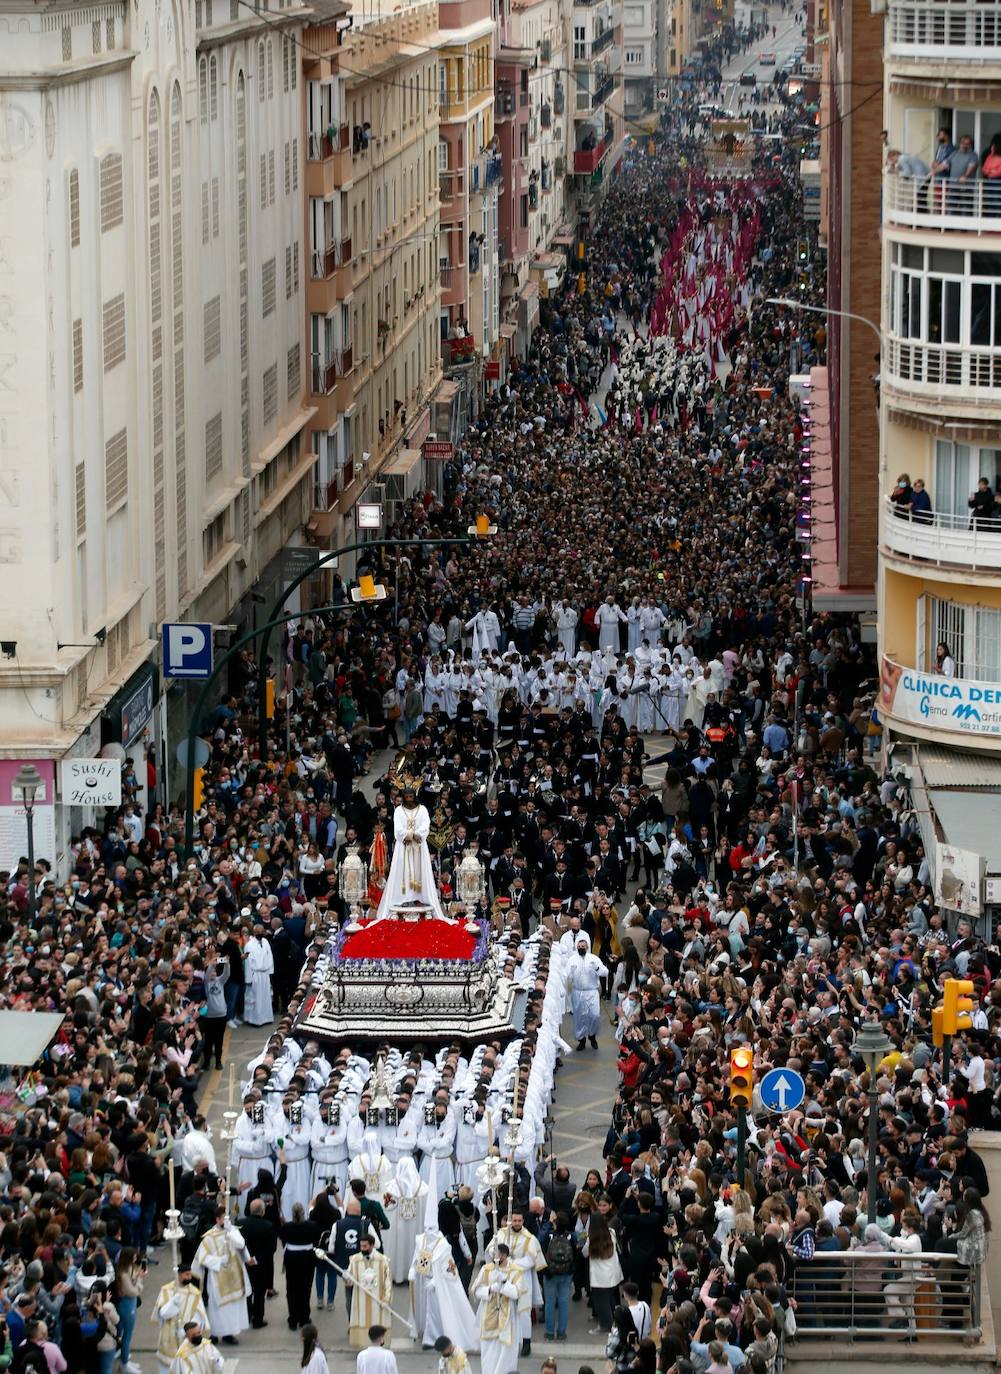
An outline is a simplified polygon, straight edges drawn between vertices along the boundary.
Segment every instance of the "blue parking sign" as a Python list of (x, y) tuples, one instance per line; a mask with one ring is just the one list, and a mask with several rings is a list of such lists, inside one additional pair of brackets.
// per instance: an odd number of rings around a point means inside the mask
[(163, 673), (166, 678), (208, 679), (211, 675), (213, 666), (213, 637), (211, 624), (181, 622), (183, 623), (163, 623), (162, 630)]

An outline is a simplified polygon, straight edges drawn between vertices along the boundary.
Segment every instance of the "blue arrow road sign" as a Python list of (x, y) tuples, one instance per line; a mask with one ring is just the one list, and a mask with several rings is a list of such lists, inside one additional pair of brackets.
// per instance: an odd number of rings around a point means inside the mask
[(785, 1112), (798, 1108), (805, 1098), (805, 1084), (801, 1074), (788, 1068), (777, 1068), (771, 1070), (761, 1078), (759, 1090), (761, 1102), (767, 1109), (778, 1112)]

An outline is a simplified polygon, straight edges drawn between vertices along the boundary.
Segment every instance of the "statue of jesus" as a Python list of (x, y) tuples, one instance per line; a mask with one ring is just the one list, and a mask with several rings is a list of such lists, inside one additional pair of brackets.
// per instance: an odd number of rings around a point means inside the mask
[(390, 915), (392, 910), (412, 906), (429, 908), (432, 916), (446, 920), (441, 907), (428, 844), (430, 817), (426, 807), (419, 803), (415, 787), (408, 786), (403, 789), (402, 803), (396, 808), (394, 815), (394, 830), (395, 844), (389, 873), (377, 912), (377, 920)]

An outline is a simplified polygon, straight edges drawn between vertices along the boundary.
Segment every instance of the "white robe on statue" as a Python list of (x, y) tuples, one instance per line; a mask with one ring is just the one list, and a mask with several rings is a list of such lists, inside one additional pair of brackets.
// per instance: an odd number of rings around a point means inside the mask
[(426, 807), (419, 804), (412, 808), (397, 806), (394, 815), (394, 830), (395, 844), (389, 873), (377, 913), (377, 918), (387, 917), (393, 908), (415, 903), (429, 907), (435, 916), (445, 918), (441, 908), (427, 841), (430, 830), (430, 817)]
[(255, 936), (248, 941), (244, 957), (245, 999), (244, 1021), (249, 1025), (259, 1025), (270, 1024), (274, 1018), (272, 999), (272, 978), (274, 971), (274, 962), (271, 947), (267, 941)]

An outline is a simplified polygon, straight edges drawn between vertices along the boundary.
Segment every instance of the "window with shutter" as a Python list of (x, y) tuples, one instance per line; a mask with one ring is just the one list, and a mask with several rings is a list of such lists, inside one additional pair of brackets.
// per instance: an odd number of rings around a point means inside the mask
[(62, 47), (62, 62), (68, 62), (72, 60), (72, 29), (68, 26), (64, 26), (61, 31)]
[(267, 208), (267, 160), (265, 152), (260, 154), (260, 201), (261, 209)]
[(72, 327), (73, 368), (74, 393), (80, 392), (83, 387), (83, 342), (82, 319), (74, 319)]
[(80, 216), (79, 173), (75, 168), (69, 172), (69, 224), (71, 247), (76, 247), (80, 245)]
[(204, 360), (207, 364), (221, 353), (221, 299), (218, 295), (204, 305)]
[(126, 359), (125, 297), (123, 292), (103, 304), (103, 346), (104, 368), (105, 374)]
[(263, 102), (266, 95), (265, 47), (263, 40), (258, 42), (257, 65), (258, 98), (259, 102)]
[(273, 98), (274, 92), (274, 74), (273, 70), (274, 52), (274, 48), (273, 41), (269, 39), (267, 45), (267, 95), (269, 99)]
[(201, 189), (202, 205), (202, 241), (203, 245), (207, 245), (209, 238), (209, 185), (207, 181), (202, 183)]
[(299, 342), (288, 350), (287, 363), (287, 398), (290, 403), (297, 399), (301, 390), (301, 350)]
[(218, 238), (220, 231), (220, 204), (219, 181), (219, 177), (212, 177), (212, 238)]
[(92, 29), (92, 55), (99, 55), (101, 51), (101, 24), (100, 20), (94, 20), (91, 25)]
[[(201, 57), (198, 63), (199, 105), (199, 120), (202, 125), (206, 125), (208, 121), (208, 65), (206, 57)], [(200, 27), (200, 17), (195, 23)]]
[(106, 20), (106, 47), (108, 51), (112, 51), (115, 47), (115, 21), (113, 17)]
[(292, 293), (292, 249), (289, 245), (285, 251), (285, 280), (286, 300), (291, 299)]
[(276, 304), (276, 260), (272, 258), (262, 265), (262, 317), (265, 318), (275, 311)]
[(298, 138), (292, 139), (292, 180), (293, 190), (298, 190), (299, 173)]
[(293, 246), (293, 294), (298, 294), (300, 281), (300, 254), (299, 243), (297, 240)]
[(284, 187), (285, 195), (288, 196), (291, 190), (291, 167), (290, 144), (286, 141), (284, 145)]
[(222, 471), (223, 453), (222, 439), (223, 429), (222, 412), (209, 419), (205, 426), (205, 472), (207, 481), (211, 481)]
[(209, 81), (210, 115), (211, 121), (216, 121), (218, 117), (218, 62), (216, 56), (211, 56), (209, 66)]
[(273, 206), (275, 202), (275, 158), (274, 149), (268, 151), (268, 203)]
[(100, 162), (100, 209), (102, 233), (122, 224), (124, 217), (122, 159), (119, 154), (108, 154)]
[(123, 428), (107, 440), (105, 451), (105, 498), (106, 514), (111, 514), (125, 504), (128, 498), (128, 457), (127, 430)]
[(263, 373), (262, 388), (263, 416), (265, 425), (273, 422), (277, 414), (277, 364), (273, 364)]
[(86, 471), (85, 464), (81, 463), (75, 467), (75, 508), (76, 536), (78, 540), (83, 539), (86, 533)]

